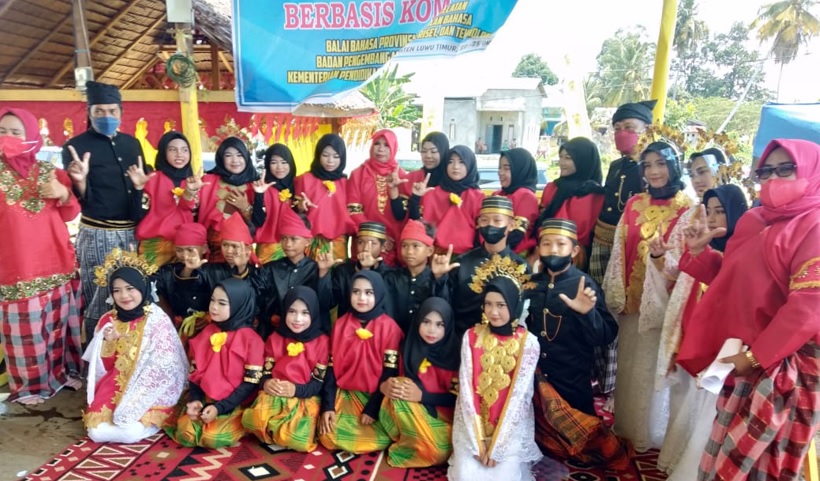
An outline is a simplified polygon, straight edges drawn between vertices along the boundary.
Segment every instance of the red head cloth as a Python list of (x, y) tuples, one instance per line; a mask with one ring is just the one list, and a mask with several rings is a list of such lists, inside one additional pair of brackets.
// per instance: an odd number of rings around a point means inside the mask
[(27, 110), (7, 107), (0, 110), (0, 119), (10, 114), (18, 118), (22, 122), (25, 129), (25, 153), (16, 156), (12, 158), (7, 158), (3, 160), (22, 177), (26, 177), (31, 167), (36, 161), (36, 155), (40, 150), (43, 145), (43, 141), (39, 131), (39, 127), (37, 118)]
[[(761, 214), (767, 225), (779, 220), (788, 219), (809, 211), (820, 209), (820, 145), (810, 141), (795, 139), (775, 139), (769, 143), (759, 161), (758, 168), (762, 167), (770, 153), (777, 148), (783, 148), (793, 160), (797, 166), (796, 174), (797, 180), (783, 185), (791, 189), (795, 189), (801, 192), (798, 198), (779, 206), (767, 205), (766, 199), (761, 196), (762, 206)], [(776, 181), (778, 177), (774, 176), (768, 182)]]
[(278, 237), (280, 238), (284, 236), (297, 236), (305, 238), (312, 238), (313, 236), (311, 232), (307, 227), (303, 219), (292, 209), (283, 206), (280, 212), (278, 227)]
[[(392, 130), (387, 129), (383, 129), (374, 133), (370, 140), (372, 140), (369, 160), (367, 161), (367, 165), (380, 176), (386, 176), (391, 174), (395, 169), (397, 165), (396, 157), (398, 148), (398, 143), (396, 135)], [(390, 157), (388, 161), (383, 163), (376, 160), (373, 156), (373, 146), (378, 139), (385, 138), (390, 149)]]
[(254, 242), (251, 237), (249, 229), (243, 218), (238, 212), (234, 212), (230, 217), (222, 221), (220, 230), (222, 240), (237, 242), (241, 242), (246, 245), (250, 245)]
[(420, 242), (429, 247), (433, 245), (433, 239), (427, 234), (423, 223), (417, 220), (411, 220), (413, 219), (407, 221), (401, 233), (400, 240), (415, 240)]
[(201, 224), (192, 222), (190, 223), (185, 223), (179, 226), (174, 240), (175, 246), (179, 247), (186, 246), (207, 246), (207, 229)]

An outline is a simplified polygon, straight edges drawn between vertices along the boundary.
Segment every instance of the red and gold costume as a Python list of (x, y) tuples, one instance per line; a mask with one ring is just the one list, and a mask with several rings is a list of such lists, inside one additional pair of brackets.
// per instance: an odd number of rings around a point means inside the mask
[(355, 233), (355, 226), (348, 211), (348, 179), (343, 177), (336, 180), (321, 180), (309, 172), (296, 178), (294, 189), (299, 197), (304, 193), (316, 207), (309, 208), (306, 215), (311, 224), (314, 240), (310, 250), (310, 256), (315, 259), (319, 253), (328, 251), (328, 243), (332, 243), (334, 258), (346, 260), (348, 256), (347, 240), (349, 236)]
[[(577, 226), (578, 244), (584, 248), (579, 255), (574, 258), (573, 263), (584, 271), (587, 266), (592, 240), (592, 234), (604, 203), (604, 194), (592, 193), (582, 197), (571, 197), (564, 202), (554, 217), (566, 219), (574, 221)], [(557, 190), (556, 186), (551, 183), (545, 187), (541, 200), (541, 206), (546, 207), (551, 201)]]
[(439, 186), (422, 197), (421, 204), (422, 217), (425, 222), (436, 227), (434, 245), (437, 249), (447, 251), (449, 244), (453, 244), (453, 253), (459, 255), (471, 250), (474, 246), (476, 229), (476, 222), (485, 194), (479, 189), (468, 189), (463, 192), (454, 203), (453, 195)]
[(139, 242), (139, 253), (145, 255), (149, 261), (159, 266), (172, 262), (175, 258), (174, 239), (178, 228), (183, 224), (195, 221), (193, 211), (196, 205), (196, 200), (186, 200), (183, 194), (187, 182), (183, 181), (179, 187), (175, 187), (173, 180), (161, 172), (157, 172), (147, 183), (143, 191), (143, 206), (148, 208), (148, 212), (141, 220), (136, 228), (135, 237)]
[(253, 205), (254, 193), (252, 182), (239, 186), (233, 186), (223, 181), (219, 175), (213, 174), (206, 174), (203, 178), (203, 187), (199, 193), (200, 203), (197, 220), (208, 229), (209, 262), (225, 262), (221, 252), (221, 238), (220, 227), (222, 222), (238, 210), (226, 201), (231, 190), (242, 192), (246, 197), (249, 205)]

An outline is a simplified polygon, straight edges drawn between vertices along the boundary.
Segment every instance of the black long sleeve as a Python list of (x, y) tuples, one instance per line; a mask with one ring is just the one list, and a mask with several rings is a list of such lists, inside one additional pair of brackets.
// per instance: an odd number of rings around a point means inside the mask
[(335, 411), (335, 405), (337, 385), (333, 366), (328, 366), (323, 384), (320, 414), (329, 411)]
[(408, 202), (408, 208), (407, 208), (410, 219), (417, 220), (421, 220), (421, 206), (420, 208), (421, 197), (417, 195), (413, 194), (410, 198)]
[(403, 221), (407, 215), (407, 211), (405, 207), (405, 200), (400, 196), (395, 199), (391, 199), (391, 210), (394, 218), (399, 221)]
[(203, 402), (205, 397), (204, 392), (198, 384), (189, 381), (189, 385), (188, 398), (189, 402), (199, 401)]
[(324, 382), (318, 380), (312, 377), (309, 382), (305, 384), (295, 384), (296, 389), (294, 397), (302, 399), (310, 398), (321, 394), (323, 389)]
[(232, 411), (246, 399), (259, 385), (254, 383), (246, 382), (242, 382), (234, 391), (233, 393), (226, 398), (214, 404), (217, 409), (218, 416)]
[(444, 407), (451, 407), (455, 406), (457, 396), (449, 392), (443, 393), (436, 393), (432, 394), (422, 390), (422, 396), (421, 403), (426, 405)]
[(398, 368), (390, 368), (384, 367), (375, 392), (371, 394), (370, 398), (363, 410), (363, 414), (366, 414), (374, 419), (378, 419), (381, 405), (385, 395), (380, 391), (380, 386), (383, 382), (392, 377), (396, 377), (398, 374)]
[(251, 218), (251, 222), (255, 227), (260, 227), (265, 224), (266, 218), (266, 211), (264, 203), (264, 194), (256, 193), (255, 191), (254, 196), (252, 214)]
[(518, 230), (514, 230), (509, 232), (507, 238), (507, 242), (511, 249), (515, 250), (519, 244), (525, 237), (525, 232)]

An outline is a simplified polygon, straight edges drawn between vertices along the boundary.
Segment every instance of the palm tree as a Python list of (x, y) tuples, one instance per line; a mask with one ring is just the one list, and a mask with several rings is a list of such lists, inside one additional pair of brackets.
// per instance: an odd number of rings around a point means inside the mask
[(691, 71), (692, 66), (697, 60), (699, 52), (699, 47), (703, 41), (708, 39), (709, 35), (708, 28), (704, 21), (697, 19), (697, 6), (694, 0), (681, 0), (678, 8), (676, 21), (675, 34), (673, 45), (680, 63), (680, 69), (679, 73), (684, 77), (683, 84), (688, 85), (688, 76)]
[(780, 64), (777, 93), (779, 97), (783, 66), (796, 58), (801, 46), (807, 45), (812, 37), (820, 34), (820, 19), (810, 11), (815, 6), (819, 4), (818, 0), (781, 0), (762, 6), (757, 19), (750, 26), (758, 29), (758, 37), (761, 42), (773, 40), (771, 51), (776, 63)]
[(409, 82), (414, 73), (409, 73), (401, 76), (397, 75), (398, 64), (392, 67), (388, 67), (377, 77), (359, 89), (361, 93), (374, 103), (379, 113), (379, 128), (411, 127), (413, 123), (421, 117), (421, 113), (412, 103), (418, 97), (414, 94), (406, 93), (403, 89), (403, 85)]
[(592, 84), (597, 86), (597, 91), (588, 92), (588, 98), (598, 97), (603, 105), (613, 107), (624, 103), (645, 100), (649, 96), (651, 89), (653, 60), (655, 47), (654, 43), (644, 40), (645, 31), (643, 27), (630, 31), (618, 30), (613, 37), (606, 40), (597, 58), (598, 62), (598, 69)]

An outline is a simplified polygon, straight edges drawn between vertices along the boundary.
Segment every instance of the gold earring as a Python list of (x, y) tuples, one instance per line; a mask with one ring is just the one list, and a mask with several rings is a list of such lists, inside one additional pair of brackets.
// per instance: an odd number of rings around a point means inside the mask
[(481, 324), (485, 324), (485, 325), (489, 323), (489, 321), (485, 313), (482, 313), (481, 318)]

